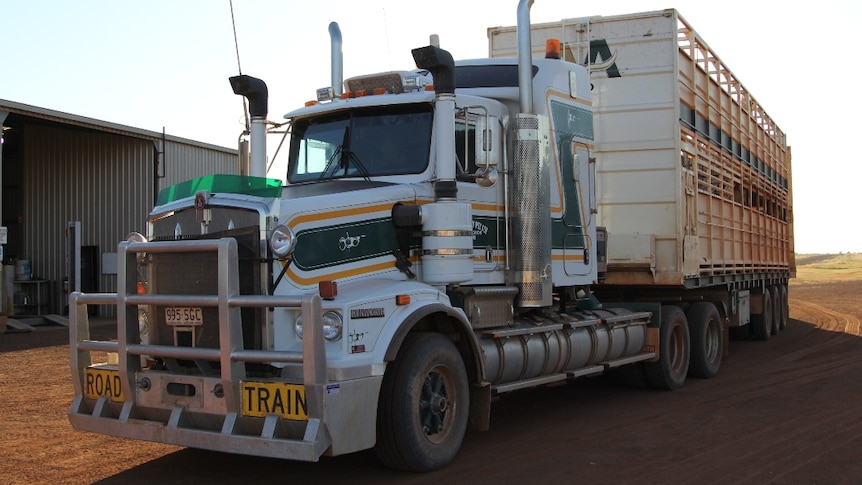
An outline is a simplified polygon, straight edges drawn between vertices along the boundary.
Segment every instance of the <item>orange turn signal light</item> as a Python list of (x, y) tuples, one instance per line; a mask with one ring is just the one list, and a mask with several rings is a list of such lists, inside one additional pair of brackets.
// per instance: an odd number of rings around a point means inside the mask
[(320, 281), (318, 287), (319, 285), (319, 293), (320, 297), (327, 300), (331, 300), (336, 297), (338, 292), (337, 287), (337, 282), (333, 281)]
[(411, 300), (410, 295), (397, 295), (396, 298), (396, 304), (400, 306), (402, 306), (410, 304)]

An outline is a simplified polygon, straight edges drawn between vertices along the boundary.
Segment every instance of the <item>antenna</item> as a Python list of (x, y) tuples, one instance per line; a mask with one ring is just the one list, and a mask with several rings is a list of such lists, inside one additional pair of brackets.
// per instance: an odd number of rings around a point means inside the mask
[(238, 39), (236, 31), (236, 26), (232, 0), (230, 0), (230, 7), (232, 24), (234, 41), (235, 45), (236, 54), (238, 67), (238, 74), (242, 74), (240, 62), (240, 57), (238, 45)]
[[(238, 45), (238, 39), (236, 29), (236, 25), (233, 6), (232, 0), (229, 0), (233, 33), (238, 69), (238, 74), (242, 75), (239, 50)], [(245, 134), (250, 133), (250, 124), (248, 110), (245, 97), (241, 96), (243, 104), (243, 111), (245, 119)]]
[(385, 8), (383, 8), (382, 11), (383, 14), (384, 28), (386, 39), (387, 53), (389, 64), (389, 70), (392, 71), (392, 62), (391, 51), (388, 33), (388, 25), (386, 17)]

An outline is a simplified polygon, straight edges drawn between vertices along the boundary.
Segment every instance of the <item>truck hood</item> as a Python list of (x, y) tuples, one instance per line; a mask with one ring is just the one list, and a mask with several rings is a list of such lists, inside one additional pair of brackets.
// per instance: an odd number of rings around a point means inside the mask
[(283, 187), (282, 194), (282, 199), (287, 200), (303, 199), (305, 198), (351, 192), (378, 188), (388, 186), (395, 186), (391, 183), (378, 181), (354, 180), (335, 180), (322, 183), (298, 184)]
[(297, 289), (308, 289), (324, 279), (346, 281), (379, 276), (383, 273), (400, 274), (395, 265), (395, 252), (399, 250), (397, 229), (392, 222), (392, 208), (397, 204), (417, 204), (419, 186), (362, 180), (356, 181), (330, 181), (323, 183), (289, 186), (284, 188), (277, 221), (290, 228), (296, 236), (296, 246), (291, 263), (285, 272), (285, 282)]

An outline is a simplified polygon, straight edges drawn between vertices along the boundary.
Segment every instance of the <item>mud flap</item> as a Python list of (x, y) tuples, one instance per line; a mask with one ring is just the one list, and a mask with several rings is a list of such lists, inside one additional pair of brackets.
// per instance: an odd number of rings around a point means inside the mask
[(470, 392), (470, 405), (469, 424), (472, 429), (479, 431), (487, 431), (490, 427), (491, 389), (491, 384), (486, 382), (479, 384), (472, 384)]

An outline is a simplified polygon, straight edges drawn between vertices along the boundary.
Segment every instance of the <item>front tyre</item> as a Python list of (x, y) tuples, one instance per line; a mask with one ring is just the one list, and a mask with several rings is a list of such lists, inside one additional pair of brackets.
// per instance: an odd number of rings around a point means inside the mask
[(461, 356), (452, 341), (439, 334), (427, 333), (416, 333), (408, 336), (401, 348), (395, 361), (388, 365), (384, 375), (378, 407), (376, 455), (388, 467), (401, 470), (424, 472), (444, 467), (454, 459), (460, 447), (466, 430), (469, 407), (469, 389), (467, 373)]

